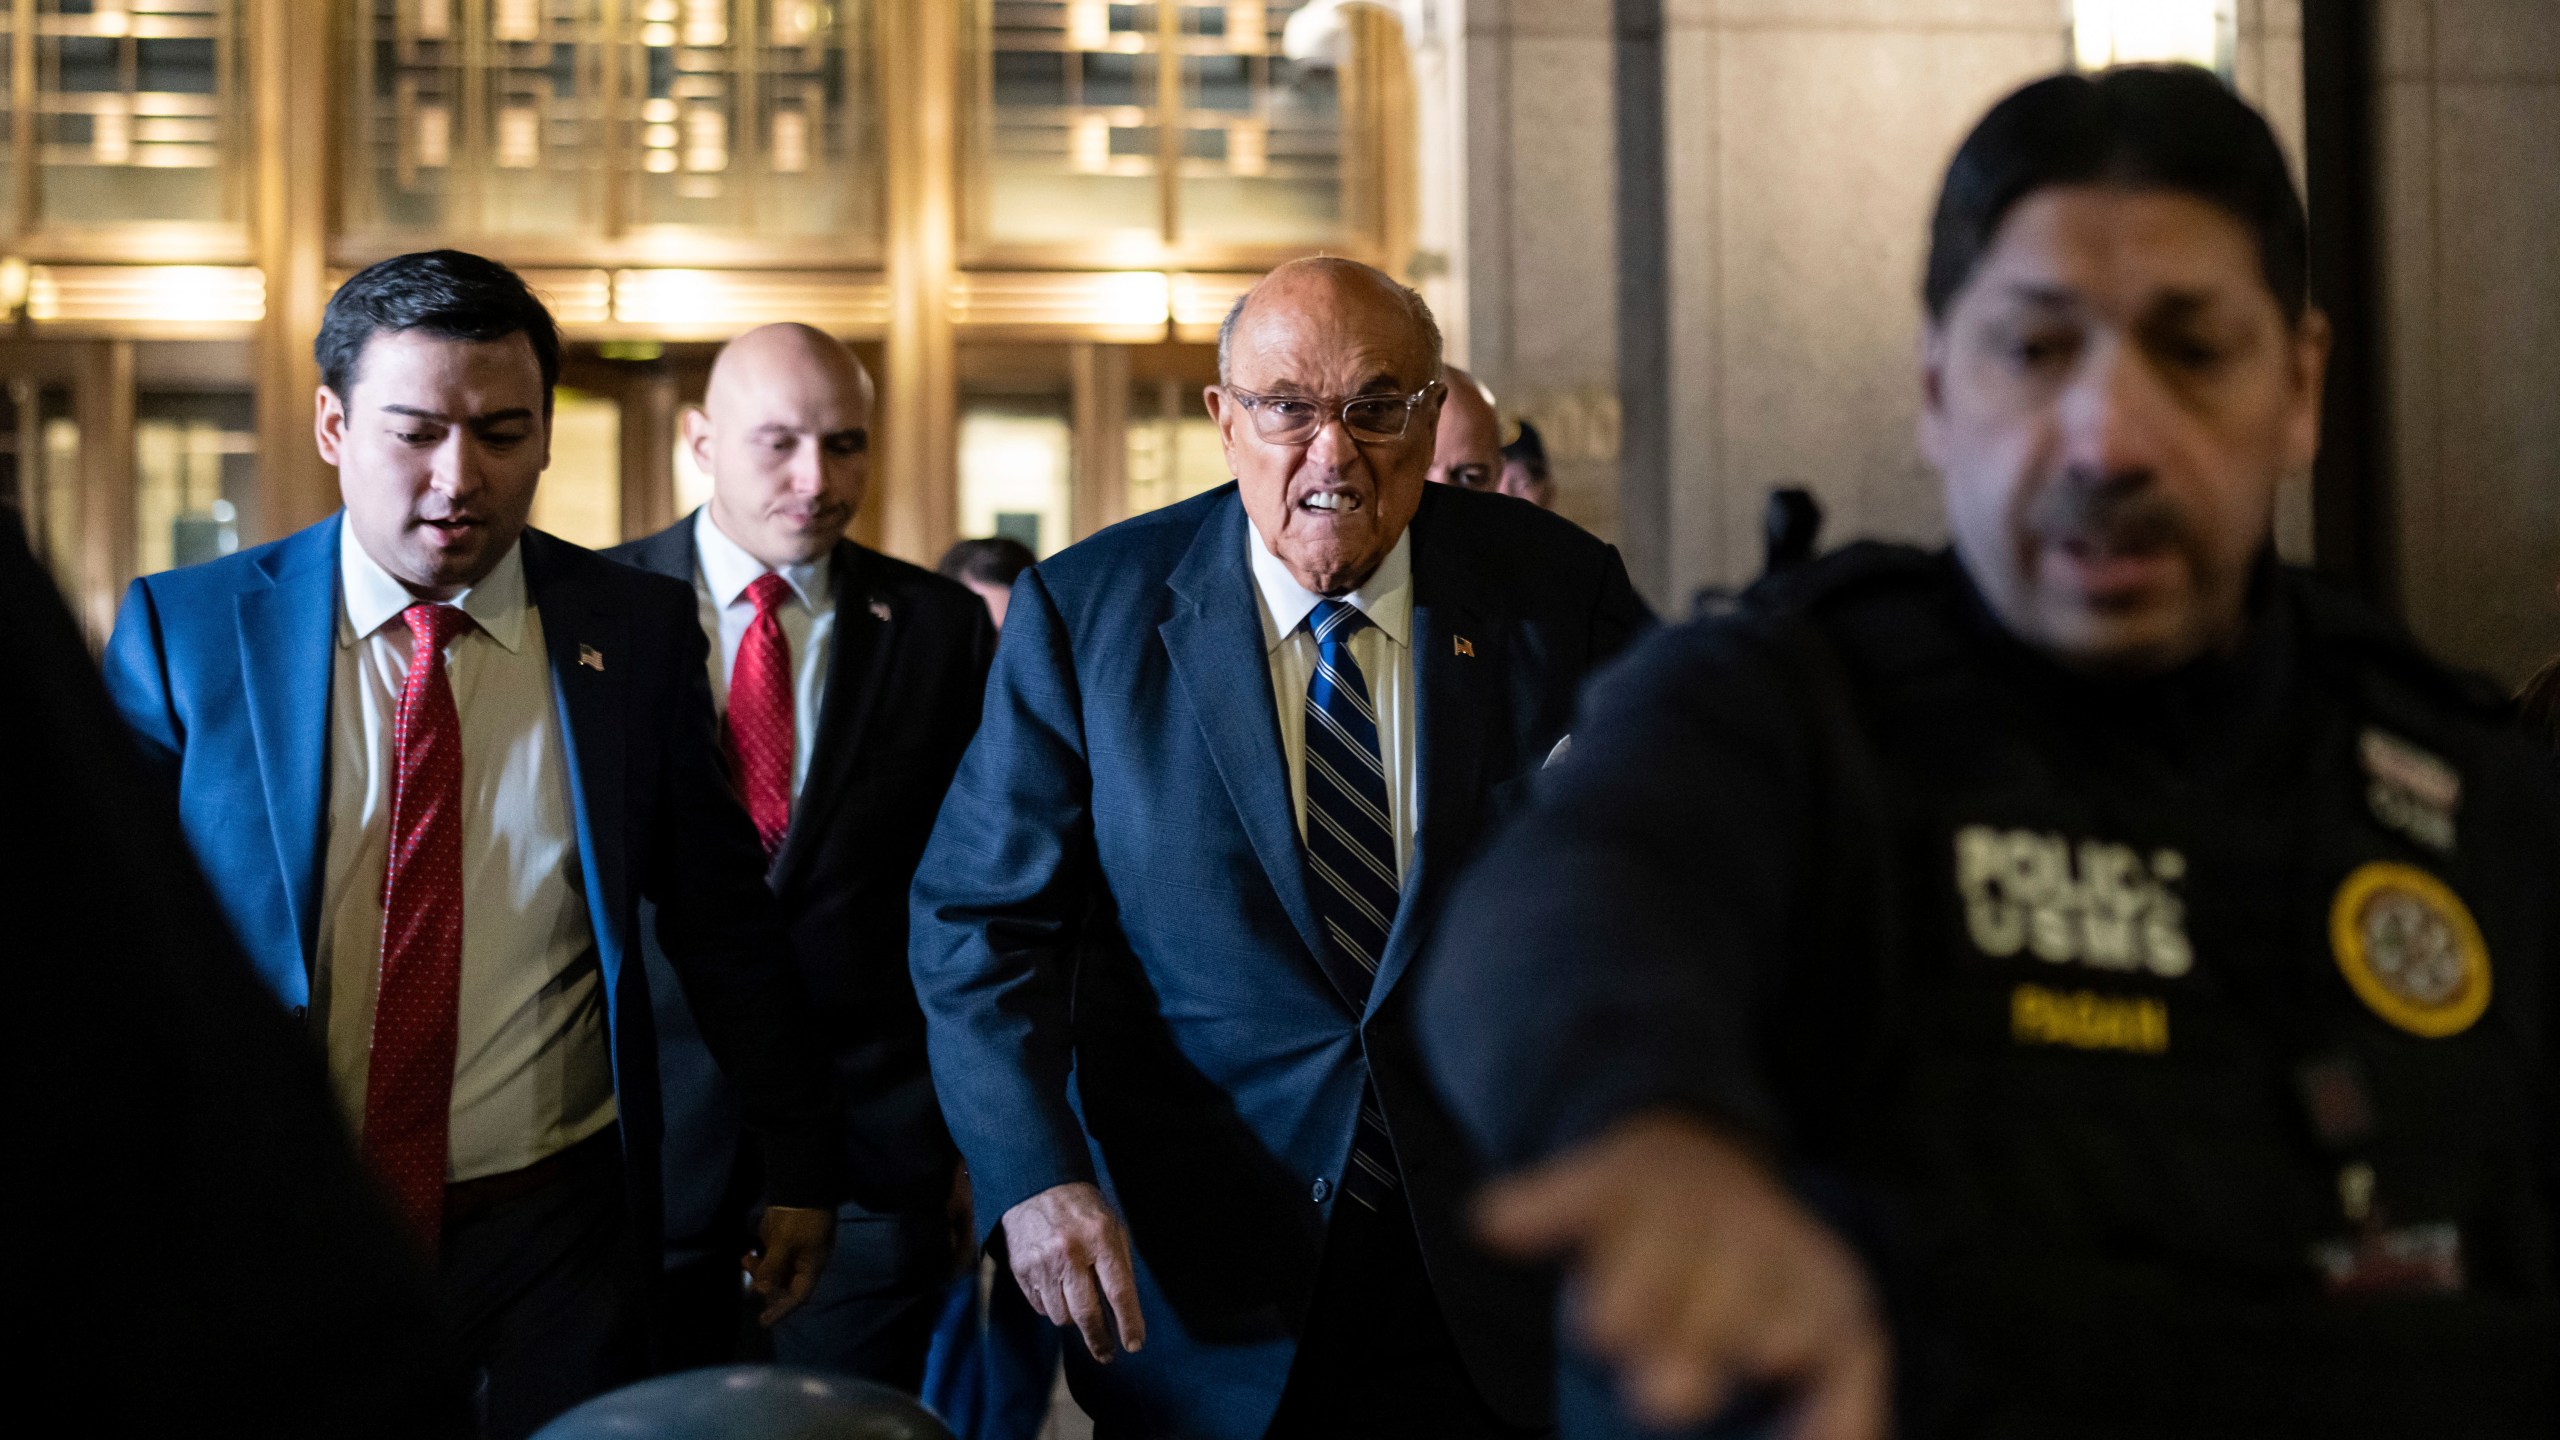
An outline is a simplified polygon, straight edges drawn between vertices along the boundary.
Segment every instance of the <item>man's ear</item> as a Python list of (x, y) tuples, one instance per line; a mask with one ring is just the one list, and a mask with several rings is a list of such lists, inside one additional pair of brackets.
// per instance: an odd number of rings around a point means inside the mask
[(1232, 429), (1247, 415), (1244, 407), (1233, 402), (1220, 384), (1204, 387), (1203, 400), (1209, 417), (1220, 433), (1223, 454), (1232, 479), (1240, 473), (1236, 458), (1236, 439)]
[(1947, 357), (1947, 337), (1942, 323), (1933, 321), (1924, 325), (1918, 341), (1918, 363), (1922, 393), (1916, 427), (1918, 448), (1933, 467), (1943, 469), (1945, 376)]
[(2285, 439), (2287, 465), (2297, 470), (2309, 467), (2315, 460), (2319, 442), (2327, 368), (2335, 333), (2324, 311), (2310, 307), (2293, 330), (2291, 342), (2295, 392)]
[(679, 416), (679, 426), (683, 441), (696, 466), (704, 476), (712, 475), (712, 427), (706, 411), (699, 405), (686, 407)]
[(347, 419), (343, 403), (328, 385), (324, 384), (316, 388), (314, 436), (317, 449), (324, 462), (334, 468), (341, 464)]

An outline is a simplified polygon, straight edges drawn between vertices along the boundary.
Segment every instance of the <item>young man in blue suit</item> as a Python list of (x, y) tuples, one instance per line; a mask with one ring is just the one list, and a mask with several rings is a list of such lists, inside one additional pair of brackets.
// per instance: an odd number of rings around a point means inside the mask
[(323, 1045), (338, 1098), (373, 1170), (434, 1265), (448, 1315), (478, 1373), (484, 1433), (515, 1436), (645, 1368), (645, 1295), (658, 1249), (660, 1119), (646, 966), (638, 962), (638, 905), (649, 898), (669, 957), (764, 1146), (771, 1200), (752, 1273), (772, 1323), (808, 1294), (830, 1250), (841, 1153), (830, 1082), (763, 873), (763, 851), (722, 770), (690, 587), (618, 566), (525, 526), (548, 443), (559, 339), (551, 318), (514, 273), (478, 256), (442, 250), (385, 261), (352, 277), (331, 300), (318, 340), (317, 446), (341, 476), (342, 512), (283, 541), (134, 583), (105, 656), (106, 681), (143, 751), (176, 788), (183, 827), (217, 899), (264, 981)]
[(1470, 1244), (1461, 1208), (1478, 1175), (1415, 1056), (1403, 994), (1449, 883), (1512, 792), (1561, 742), (1581, 680), (1649, 621), (1613, 549), (1529, 505), (1425, 482), (1442, 388), (1439, 334), (1420, 298), (1375, 270), (1343, 260), (1284, 265), (1239, 303), (1221, 334), (1221, 383), (1206, 394), (1238, 483), (1120, 526), (1051, 558), (1016, 582), (983, 718), (918, 875), (911, 956), (944, 1109), (1023, 1292), (1053, 1321), (1078, 1328), (1069, 1377), (1103, 1437), (1492, 1436), (1539, 1433), (1549, 1424), (1548, 1295), (1533, 1274), (1497, 1263)]

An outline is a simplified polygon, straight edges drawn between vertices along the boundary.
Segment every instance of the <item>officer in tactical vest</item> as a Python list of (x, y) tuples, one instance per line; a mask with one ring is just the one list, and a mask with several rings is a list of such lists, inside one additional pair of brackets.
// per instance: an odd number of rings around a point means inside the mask
[(2271, 557), (2276, 489), (2313, 455), (2327, 331), (2306, 297), (2305, 218), (2263, 119), (2201, 70), (2128, 69), (2033, 83), (1993, 109), (1947, 173), (1927, 272), (1922, 447), (1945, 481), (1951, 553), (1862, 544), (1772, 577), (1733, 614), (1656, 634), (1600, 682), (1531, 807), (1453, 896), (1420, 1023), (1451, 1102), (1510, 1177), (1482, 1198), (1482, 1229), (1500, 1249), (1561, 1259), (1573, 1282), (1565, 1323), (1641, 1422), (1674, 1426), (1752, 1408), (1809, 1437), (2553, 1434), (2555, 1112), (2550, 965), (2560, 940), (2560, 799), (2490, 690), (2434, 665), (2396, 628)]

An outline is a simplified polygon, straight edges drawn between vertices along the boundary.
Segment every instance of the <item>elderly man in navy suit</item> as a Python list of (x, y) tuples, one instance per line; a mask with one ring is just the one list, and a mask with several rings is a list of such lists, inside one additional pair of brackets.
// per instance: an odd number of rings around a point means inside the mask
[(943, 1105), (1017, 1280), (1050, 1320), (1079, 1330), (1069, 1378), (1101, 1436), (1499, 1436), (1548, 1427), (1548, 1296), (1538, 1279), (1474, 1249), (1460, 1211), (1479, 1175), (1416, 1058), (1403, 996), (1450, 882), (1513, 790), (1562, 740), (1580, 682), (1650, 620), (1610, 546), (1515, 500), (1424, 483), (1444, 384), (1437, 328), (1419, 297), (1368, 266), (1326, 258), (1282, 266), (1240, 302), (1221, 331), (1221, 381), (1205, 395), (1237, 483), (1102, 533), (1037, 566), (1016, 583), (980, 729), (944, 809), (915, 887), (912, 961)]
[(552, 318), (513, 272), (482, 257), (444, 250), (397, 257), (357, 273), (331, 299), (318, 340), (317, 446), (339, 472), (343, 512), (281, 541), (134, 583), (103, 660), (108, 687), (146, 757), (174, 786), (186, 838), (258, 974), (321, 1043), (346, 1119), (424, 1253), (479, 1381), (484, 1431), (515, 1436), (644, 1368), (645, 1295), (658, 1254), (660, 1114), (649, 986), (636, 935), (644, 896), (710, 1049), (728, 1069), (764, 1147), (770, 1208), (750, 1267), (770, 1325), (808, 1296), (831, 1248), (842, 1155), (833, 1088), (765, 875), (764, 851), (721, 766), (692, 588), (615, 564), (526, 526), (548, 442), (559, 342)]

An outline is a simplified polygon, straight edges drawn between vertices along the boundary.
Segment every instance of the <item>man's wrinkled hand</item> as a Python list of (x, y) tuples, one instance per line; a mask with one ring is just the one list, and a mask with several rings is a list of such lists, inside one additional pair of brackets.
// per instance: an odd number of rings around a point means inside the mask
[(742, 1267), (750, 1278), (752, 1291), (765, 1302), (759, 1316), (760, 1324), (770, 1329), (808, 1299), (833, 1251), (837, 1216), (830, 1210), (769, 1205), (762, 1216), (759, 1247), (742, 1258)]
[(1478, 1204), (1479, 1229), (1492, 1247), (1514, 1256), (1562, 1259), (1568, 1268), (1571, 1321), (1584, 1345), (1615, 1367), (1630, 1404), (1650, 1423), (1676, 1427), (1710, 1420), (1744, 1387), (1775, 1386), (1791, 1397), (1795, 1440), (1881, 1440), (1889, 1429), (1890, 1351), (1862, 1266), (1845, 1244), (1782, 1187), (1758, 1158), (1695, 1120), (1660, 1113), (1626, 1120), (1599, 1140), (1488, 1188)]
[(1127, 1231), (1094, 1183), (1074, 1182), (1045, 1190), (1013, 1206), (1001, 1219), (1013, 1274), (1025, 1298), (1053, 1324), (1075, 1326), (1095, 1360), (1107, 1364), (1123, 1349), (1133, 1354), (1144, 1346), (1144, 1329)]

